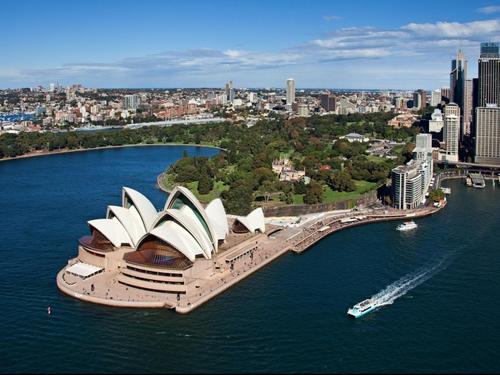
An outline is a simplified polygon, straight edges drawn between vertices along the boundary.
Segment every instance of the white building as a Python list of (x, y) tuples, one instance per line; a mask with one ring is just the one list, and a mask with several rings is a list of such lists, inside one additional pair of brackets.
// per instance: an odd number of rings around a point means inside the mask
[(444, 119), (443, 136), (443, 140), (446, 145), (446, 150), (444, 154), (444, 160), (455, 162), (459, 161), (458, 160), (459, 143), (460, 133), (460, 108), (457, 104), (453, 103), (449, 103), (445, 108)]
[(258, 99), (257, 93), (253, 92), (250, 92), (248, 96), (248, 98), (249, 102), (254, 103), (258, 102), (257, 101), (257, 97)]
[(289, 78), (287, 81), (286, 96), (286, 104), (290, 106), (295, 102), (295, 81), (293, 78)]
[(435, 107), (436, 106), (441, 103), (442, 96), (441, 89), (435, 89), (437, 90), (433, 90), (431, 94), (431, 106)]
[(424, 172), (423, 191), (423, 195), (427, 194), (429, 184), (433, 174), (432, 144), (432, 134), (418, 134), (416, 137), (416, 146), (413, 152), (413, 159), (417, 161), (422, 161), (426, 164), (421, 166)]
[(305, 117), (309, 116), (309, 109), (307, 105), (305, 104), (299, 104), (297, 107), (297, 112), (298, 116)]
[(433, 173), (432, 148), (432, 138), (430, 134), (418, 134), (416, 140), (416, 146), (413, 152), (413, 159), (405, 165), (401, 165), (393, 169), (391, 173), (392, 184), (391, 187), (391, 195), (394, 207), (402, 210), (415, 208), (424, 203), (425, 203), (425, 196), (427, 193)]
[(362, 142), (360, 143), (368, 142), (369, 140), (369, 138), (357, 133), (350, 133), (344, 136), (340, 136), (339, 139), (345, 139), (351, 143), (356, 142)]
[(137, 109), (140, 103), (140, 99), (139, 95), (135, 94), (131, 95), (125, 95), (123, 98), (123, 108), (126, 109)]
[(393, 204), (394, 207), (403, 210), (417, 208), (421, 203), (422, 199), (425, 195), (423, 194), (422, 187), (424, 183), (424, 172), (419, 169), (421, 162), (416, 163), (413, 159), (406, 165), (400, 165), (392, 170), (392, 184), (391, 188)]
[(429, 120), (429, 132), (439, 133), (443, 128), (444, 123), (443, 119), (443, 115), (440, 109), (435, 109), (431, 116), (431, 120)]

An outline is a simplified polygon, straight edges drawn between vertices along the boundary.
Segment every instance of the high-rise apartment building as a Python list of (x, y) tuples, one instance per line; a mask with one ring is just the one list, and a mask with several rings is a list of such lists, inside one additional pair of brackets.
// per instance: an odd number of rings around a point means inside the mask
[(445, 106), (444, 119), (443, 136), (443, 140), (446, 145), (445, 159), (448, 161), (457, 162), (458, 160), (459, 145), (460, 129), (460, 107), (455, 103), (450, 103)]
[(500, 165), (500, 108), (494, 104), (488, 104), (486, 107), (476, 107), (476, 117), (475, 162), (478, 163), (495, 164)]
[(424, 175), (422, 190), (424, 197), (427, 192), (429, 184), (433, 174), (433, 168), (432, 145), (432, 135), (427, 133), (423, 133), (416, 136), (416, 146), (413, 151), (413, 159), (419, 161), (425, 162), (427, 164), (421, 166), (421, 170), (423, 171)]
[(295, 81), (293, 78), (289, 78), (287, 81), (286, 94), (286, 104), (291, 106), (295, 101)]
[(126, 109), (137, 109), (140, 104), (140, 96), (136, 94), (132, 94), (134, 95), (125, 95), (123, 98), (123, 108)]
[(416, 140), (416, 146), (413, 152), (413, 159), (405, 165), (401, 165), (391, 170), (391, 195), (394, 208), (401, 209), (412, 209), (417, 207), (421, 204), (425, 202), (425, 196), (428, 190), (433, 173), (432, 148), (432, 136), (429, 134), (418, 134)]
[(421, 204), (422, 196), (423, 172), (422, 174), (417, 165), (421, 163), (416, 163), (412, 160), (408, 165), (401, 165), (393, 169), (391, 175), (391, 188), (393, 207), (400, 209), (412, 209)]

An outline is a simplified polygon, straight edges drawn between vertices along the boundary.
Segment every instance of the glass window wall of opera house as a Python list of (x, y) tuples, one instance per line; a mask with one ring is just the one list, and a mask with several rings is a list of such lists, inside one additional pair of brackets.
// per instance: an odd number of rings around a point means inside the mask
[(142, 194), (128, 187), (122, 188), (122, 206), (107, 206), (106, 218), (87, 221), (91, 234), (80, 238), (77, 257), (69, 261), (65, 269), (61, 271), (64, 287), (69, 287), (99, 273), (109, 276), (110, 282), (128, 290), (181, 295), (189, 293), (189, 286), (194, 280), (207, 277), (214, 272), (214, 266), (217, 262), (217, 255), (222, 253), (239, 242), (265, 232), (264, 215), (261, 208), (254, 210), (247, 216), (228, 217), (220, 199), (214, 199), (204, 207), (189, 189), (178, 185), (170, 193), (163, 209), (158, 212), (151, 202)]

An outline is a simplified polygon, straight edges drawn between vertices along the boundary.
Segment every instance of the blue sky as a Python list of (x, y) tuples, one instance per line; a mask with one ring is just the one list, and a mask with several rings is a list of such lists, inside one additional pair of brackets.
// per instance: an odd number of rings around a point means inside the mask
[(270, 1), (256, 0), (244, 2), (228, 1), (181, 1), (139, 0), (32, 1), (19, 0), (2, 2), (2, 39), (0, 43), (0, 88), (26, 87), (57, 82), (64, 85), (78, 83), (91, 87), (222, 87), (227, 80), (232, 79), (236, 87), (282, 87), (289, 76), (296, 79), (297, 87), (429, 89), (447, 85), (450, 62), (458, 48), (463, 48), (469, 61), (469, 77), (476, 76), (480, 41), (500, 41), (500, 2), (482, 0), (470, 1), (458, 0), (380, 1), (346, 1), (308, 0)]

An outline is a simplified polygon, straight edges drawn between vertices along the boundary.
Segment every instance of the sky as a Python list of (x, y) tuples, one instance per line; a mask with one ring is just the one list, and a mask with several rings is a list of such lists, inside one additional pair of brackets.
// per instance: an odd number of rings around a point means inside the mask
[(242, 2), (221, 0), (139, 0), (68, 0), (6, 0), (1, 3), (2, 35), (0, 46), (0, 88), (32, 87), (52, 83), (67, 85), (77, 83), (96, 88), (127, 87), (133, 88), (210, 87), (223, 87), (226, 81), (232, 80), (236, 88), (271, 87), (284, 87), (287, 78), (295, 78), (297, 88), (431, 89), (449, 85), (450, 62), (459, 48), (463, 49), (469, 62), (469, 77), (476, 77), (480, 41), (500, 41), (500, 1), (432, 0), (407, 1), (313, 0), (255, 0)]

